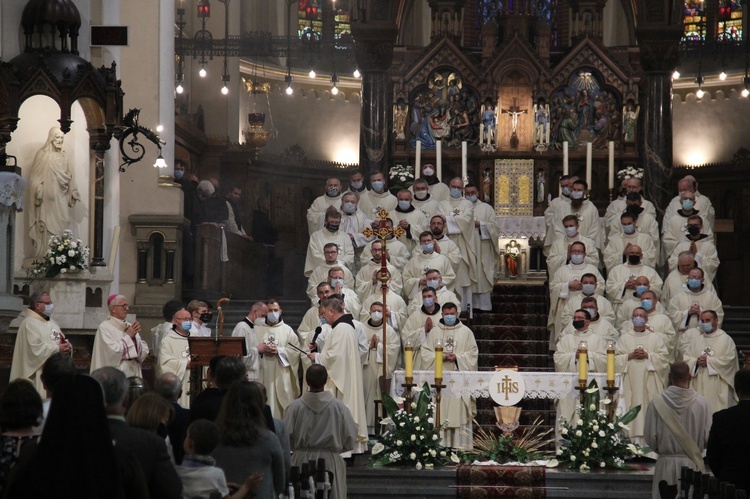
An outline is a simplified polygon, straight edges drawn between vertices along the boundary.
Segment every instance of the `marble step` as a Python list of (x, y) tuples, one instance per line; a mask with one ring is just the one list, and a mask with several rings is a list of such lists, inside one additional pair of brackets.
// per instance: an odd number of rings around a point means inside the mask
[(377, 468), (355, 466), (347, 468), (347, 480), (348, 498), (352, 499), (363, 498), (385, 498), (389, 497), (409, 499), (432, 498), (456, 498), (456, 469), (451, 467), (432, 470), (421, 470), (389, 467)]

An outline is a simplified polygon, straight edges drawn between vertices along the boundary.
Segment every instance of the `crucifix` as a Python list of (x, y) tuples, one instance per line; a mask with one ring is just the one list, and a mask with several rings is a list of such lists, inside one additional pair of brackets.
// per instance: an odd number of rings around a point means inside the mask
[[(363, 230), (363, 234), (368, 238), (375, 236), (379, 238), (382, 244), (381, 268), (378, 272), (377, 277), (381, 284), (383, 311), (384, 310), (382, 325), (382, 343), (383, 371), (380, 381), (381, 393), (388, 393), (390, 385), (390, 378), (388, 377), (387, 360), (387, 322), (386, 317), (387, 309), (387, 305), (386, 301), (390, 276), (387, 267), (387, 261), (386, 257), (387, 249), (387, 239), (392, 236), (401, 238), (407, 234), (401, 226), (396, 226), (389, 229), (386, 225), (389, 213), (382, 207), (377, 213), (380, 222), (373, 223), (373, 227), (367, 227)], [(376, 223), (378, 226), (377, 230), (373, 230)]]
[(518, 142), (517, 131), (518, 117), (519, 115), (528, 113), (526, 109), (521, 110), (517, 104), (517, 100), (515, 97), (513, 100), (513, 105), (509, 106), (509, 108), (500, 110), (502, 114), (507, 114), (511, 116), (512, 134), (510, 140), (510, 146), (513, 148), (518, 148)]

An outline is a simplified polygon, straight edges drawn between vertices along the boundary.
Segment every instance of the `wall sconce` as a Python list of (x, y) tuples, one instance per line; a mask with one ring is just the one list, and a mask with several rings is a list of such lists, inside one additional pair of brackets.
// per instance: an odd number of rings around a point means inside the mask
[[(157, 146), (159, 153), (156, 161), (153, 166), (156, 168), (166, 168), (167, 166), (162, 154), (162, 145), (167, 143), (159, 138), (157, 133), (148, 128), (140, 126), (138, 122), (139, 118), (140, 109), (131, 109), (123, 119), (125, 127), (119, 134), (119, 146), (123, 161), (119, 168), (119, 172), (125, 172), (127, 166), (140, 161), (145, 156), (145, 147), (138, 140), (140, 134)], [(129, 150), (133, 155), (128, 154), (127, 146), (129, 146)]]

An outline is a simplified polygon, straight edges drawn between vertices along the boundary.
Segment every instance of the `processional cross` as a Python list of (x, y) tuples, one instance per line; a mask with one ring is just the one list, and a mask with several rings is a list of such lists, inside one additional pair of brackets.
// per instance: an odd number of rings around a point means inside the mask
[[(366, 227), (362, 233), (368, 238), (375, 236), (380, 239), (382, 246), (381, 267), (377, 275), (377, 279), (381, 284), (383, 311), (384, 309), (382, 324), (382, 343), (383, 371), (380, 381), (381, 393), (388, 393), (390, 388), (390, 378), (388, 378), (387, 359), (387, 319), (386, 321), (388, 283), (390, 276), (387, 266), (386, 252), (387, 248), (387, 239), (391, 236), (400, 238), (406, 235), (406, 231), (400, 226), (389, 228), (385, 225), (388, 219), (389, 212), (381, 207), (377, 212), (377, 217), (379, 218), (378, 229), (374, 231), (373, 227)], [(372, 224), (375, 226), (376, 222)]]

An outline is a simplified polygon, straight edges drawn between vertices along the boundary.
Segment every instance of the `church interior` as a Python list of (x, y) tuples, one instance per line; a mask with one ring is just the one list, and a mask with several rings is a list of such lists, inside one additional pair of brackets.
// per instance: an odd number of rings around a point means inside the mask
[[(558, 297), (547, 256), (555, 226), (565, 233), (552, 205), (565, 197), (561, 187), (571, 175), (585, 181), (585, 202), (594, 207), (603, 278), (606, 238), (620, 226), (628, 179), (638, 178), (643, 201), (655, 207), (654, 265), (662, 281), (676, 266), (661, 250), (665, 219), (686, 175), (693, 177), (692, 189), (712, 202), (711, 237), (721, 264), (707, 278), (722, 306), (723, 329), (733, 338), (741, 366), (750, 342), (750, 255), (741, 250), (750, 242), (750, 159), (750, 40), (745, 3), (736, 0), (146, 0), (16, 0), (0, 3), (0, 220), (5, 242), (0, 247), (0, 388), (8, 386), (17, 333), (34, 290), (46, 291), (55, 304), (54, 319), (70, 340), (75, 364), (87, 374), (97, 326), (108, 317), (108, 297), (121, 294), (129, 299), (129, 320), (141, 323), (143, 341), (152, 345), (151, 329), (164, 322), (163, 305), (170, 300), (204, 300), (215, 308), (211, 334), (228, 335), (257, 300), (277, 299), (294, 330), (318, 298), (308, 281), (311, 235), (328, 221), (328, 205), (340, 210), (340, 199), (360, 172), (364, 194), (373, 189), (371, 175), (380, 171), (394, 196), (431, 171), (429, 187), (475, 189), (478, 200), (492, 208), (489, 264), (481, 258), (461, 270), (490, 276), (491, 288), (455, 293), (464, 302), (462, 318), (477, 338), (480, 371), (511, 365), (523, 371), (555, 372), (550, 323)], [(62, 237), (63, 228), (86, 251), (84, 268), (33, 274), (48, 249), (48, 236)], [(36, 173), (59, 140), (71, 175), (52, 177), (65, 194), (44, 198)], [(525, 401), (522, 426), (540, 416), (548, 428), (556, 423), (551, 402)], [(200, 214), (204, 201), (198, 181), (210, 181), (223, 214), (217, 218)], [(374, 238), (353, 234), (353, 276)], [(493, 403), (477, 400), (477, 423), (494, 428)], [(143, 361), (143, 378), (153, 383), (158, 360), (151, 356)], [(414, 225), (404, 240), (409, 253), (421, 243)], [(311, 216), (311, 206), (326, 196), (336, 197)], [(612, 217), (607, 207), (620, 196), (624, 201)], [(379, 225), (376, 203), (364, 216)], [(328, 191), (330, 178), (340, 179), (338, 191)], [(650, 475), (643, 488), (650, 494)]]

